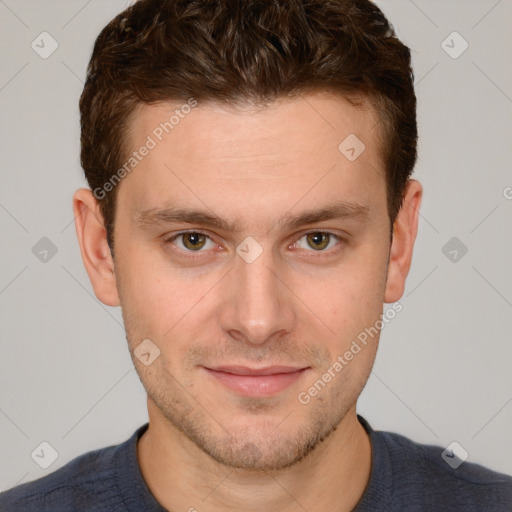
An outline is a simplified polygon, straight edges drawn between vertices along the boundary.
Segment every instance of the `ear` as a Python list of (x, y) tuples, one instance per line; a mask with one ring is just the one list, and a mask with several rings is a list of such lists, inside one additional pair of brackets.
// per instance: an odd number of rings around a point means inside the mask
[(402, 206), (395, 220), (393, 228), (393, 238), (390, 250), (387, 279), (384, 300), (384, 302), (389, 303), (395, 302), (401, 298), (404, 292), (406, 279), (409, 272), (412, 260), (413, 248), (417, 233), (418, 225), (419, 211), (422, 195), (422, 185), (416, 180), (409, 180), (407, 186)]
[(114, 271), (114, 262), (107, 241), (106, 232), (103, 219), (98, 201), (89, 189), (82, 188), (76, 191), (73, 197), (73, 207), (76, 231), (80, 247), (82, 259), (97, 298), (103, 303), (109, 306), (119, 306), (120, 303), (116, 283)]

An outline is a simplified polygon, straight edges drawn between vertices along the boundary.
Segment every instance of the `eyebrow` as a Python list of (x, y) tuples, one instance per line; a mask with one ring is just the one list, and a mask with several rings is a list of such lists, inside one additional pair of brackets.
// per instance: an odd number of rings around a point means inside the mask
[[(154, 208), (140, 211), (136, 213), (136, 223), (142, 228), (149, 226), (181, 223), (194, 224), (235, 233), (243, 230), (242, 226), (237, 222), (228, 221), (210, 211), (180, 207), (162, 208)], [(339, 202), (316, 209), (310, 209), (294, 215), (287, 213), (275, 223), (272, 229), (276, 227), (282, 228), (295, 229), (305, 225), (334, 219), (367, 221), (369, 217), (369, 208), (360, 204), (352, 202)]]

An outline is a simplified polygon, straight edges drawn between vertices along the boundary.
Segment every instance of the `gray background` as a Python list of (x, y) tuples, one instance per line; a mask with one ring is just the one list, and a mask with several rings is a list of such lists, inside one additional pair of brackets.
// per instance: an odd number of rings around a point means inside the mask
[[(405, 43), (412, 48), (419, 104), (420, 154), (415, 174), (425, 187), (416, 249), (401, 312), (383, 331), (376, 366), (359, 403), (359, 410), (375, 428), (400, 432), (417, 441), (445, 446), (455, 440), (469, 452), (469, 459), (512, 475), (512, 267), (512, 202), (511, 147), (511, 43), (509, 21), (512, 16), (511, 1), (413, 1), (378, 2)], [(123, 441), (147, 419), (145, 394), (129, 359), (119, 308), (104, 307), (94, 296), (80, 256), (74, 228), (71, 198), (74, 190), (86, 184), (79, 164), (79, 132), (78, 101), (93, 41), (103, 26), (128, 4), (124, 1), (46, 1), (0, 0), (2, 62), (0, 80), (1, 131), (0, 252), (0, 344), (0, 490), (45, 475), (85, 451)], [(45, 440), (58, 452), (58, 457), (48, 469), (40, 468), (30, 455)], [(44, 30), (58, 42), (58, 49), (44, 60), (30, 46)], [(470, 45), (458, 58), (452, 58), (441, 45), (456, 30)], [(31, 249), (46, 236), (58, 250), (43, 261)], [(445, 44), (452, 53), (461, 51), (462, 39), (450, 37)], [(458, 238), (459, 247), (442, 249), (453, 236)], [(461, 243), (469, 250), (461, 258)]]

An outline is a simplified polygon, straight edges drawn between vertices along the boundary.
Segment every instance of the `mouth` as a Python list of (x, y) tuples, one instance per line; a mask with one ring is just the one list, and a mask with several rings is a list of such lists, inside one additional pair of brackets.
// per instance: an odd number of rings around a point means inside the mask
[(242, 366), (221, 366), (213, 368), (203, 367), (210, 376), (223, 386), (240, 395), (254, 397), (262, 397), (274, 395), (284, 390), (299, 380), (307, 371), (311, 367), (272, 366), (260, 368), (253, 368)]

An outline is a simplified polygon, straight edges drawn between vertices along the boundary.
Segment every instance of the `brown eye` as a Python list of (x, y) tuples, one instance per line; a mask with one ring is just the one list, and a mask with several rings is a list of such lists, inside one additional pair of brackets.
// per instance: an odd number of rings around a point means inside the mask
[(330, 240), (330, 233), (314, 232), (316, 233), (310, 233), (306, 235), (308, 244), (312, 249), (317, 250), (322, 250), (326, 248), (329, 244)]
[(219, 247), (216, 244), (208, 234), (202, 232), (190, 231), (185, 231), (170, 236), (170, 237), (164, 239), (164, 245), (169, 246), (174, 246), (173, 251), (179, 251), (173, 253), (181, 257), (188, 257), (192, 258), (191, 252), (198, 253), (198, 256), (211, 256), (213, 250)]
[(192, 251), (196, 251), (203, 248), (208, 238), (207, 236), (200, 233), (191, 232), (189, 233), (185, 233), (181, 235), (183, 242), (184, 247)]

